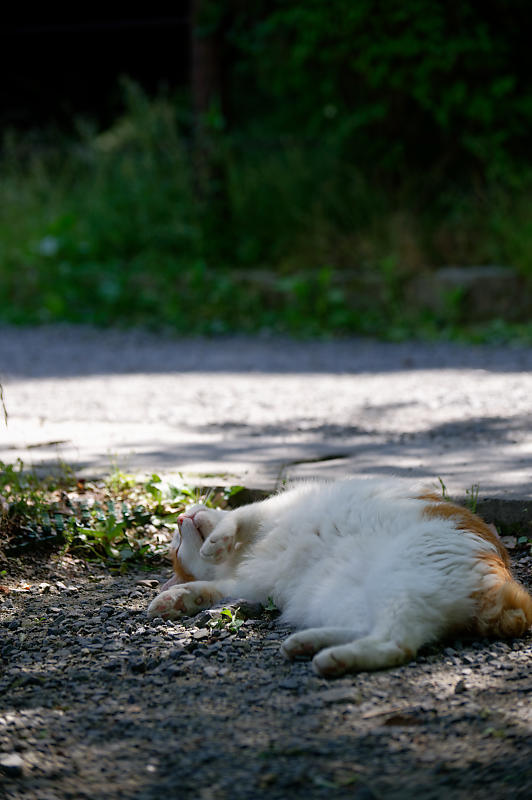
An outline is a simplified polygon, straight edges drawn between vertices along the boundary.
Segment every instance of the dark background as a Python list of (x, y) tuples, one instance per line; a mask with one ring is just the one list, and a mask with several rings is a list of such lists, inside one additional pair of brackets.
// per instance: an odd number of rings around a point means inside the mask
[(60, 12), (37, 10), (15, 13), (11, 11), (0, 29), (0, 44), (2, 71), (0, 106), (0, 123), (2, 127), (32, 128), (53, 123), (66, 130), (71, 127), (73, 117), (79, 115), (90, 117), (100, 126), (108, 126), (122, 109), (122, 97), (116, 81), (124, 75), (131, 77), (150, 94), (156, 94), (163, 89), (186, 88), (189, 80), (190, 40), (189, 3), (177, 3), (173, 14), (168, 14), (168, 3), (159, 9), (151, 4), (150, 13), (127, 14), (110, 11), (95, 12), (89, 9), (73, 12), (67, 8)]

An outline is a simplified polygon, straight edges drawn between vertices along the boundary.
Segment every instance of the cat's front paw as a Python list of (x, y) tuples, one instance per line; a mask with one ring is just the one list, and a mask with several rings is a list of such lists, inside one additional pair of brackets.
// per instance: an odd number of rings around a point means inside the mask
[(206, 540), (201, 548), (200, 553), (201, 557), (206, 560), (213, 563), (220, 563), (226, 560), (233, 551), (235, 547), (237, 530), (235, 524), (229, 520), (225, 520), (218, 524)]
[(180, 584), (160, 593), (151, 603), (148, 608), (147, 613), (149, 618), (160, 617), (171, 620), (186, 616), (191, 616), (212, 604), (213, 598), (210, 593), (203, 588), (200, 588), (193, 584)]

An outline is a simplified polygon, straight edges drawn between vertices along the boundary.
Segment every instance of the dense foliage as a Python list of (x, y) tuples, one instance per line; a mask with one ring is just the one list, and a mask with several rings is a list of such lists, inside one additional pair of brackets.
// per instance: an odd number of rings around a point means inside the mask
[[(529, 132), (532, 124), (532, 97), (529, 79), (532, 69), (529, 41), (529, 5), (521, 0), (479, 2), (464, 0), (443, 3), (430, 0), (390, 0), (384, 4), (376, 0), (343, 0), (295, 2), (276, 1), (249, 3), (228, 22), (231, 39), (239, 55), (237, 72), (249, 81), (243, 96), (243, 114), (233, 105), (239, 124), (251, 122), (269, 130), (306, 136), (317, 145), (325, 139), (360, 167), (381, 178), (404, 180), (406, 170), (428, 170), (435, 177), (463, 175), (501, 178), (524, 159), (530, 164)], [(245, 99), (254, 98), (251, 108)]]
[(17, 323), (66, 319), (99, 323), (166, 325), (183, 332), (271, 329), (310, 334), (352, 331), (396, 335), (432, 332), (450, 323), (405, 308), (403, 287), (420, 271), (447, 264), (504, 264), (532, 277), (531, 151), (526, 142), (532, 125), (531, 52), (528, 42), (528, 5), (520, 0), (433, 2), (429, 0), (356, 0), (291, 0), (203, 0), (196, 35), (206, 42), (217, 39), (221, 81), (202, 120), (202, 154), (208, 186), (199, 187), (196, 130), (189, 100), (170, 96), (149, 99), (132, 83), (124, 83), (124, 114), (107, 130), (99, 131), (84, 123), (75, 142), (56, 135), (6, 136), (0, 166), (0, 319)]

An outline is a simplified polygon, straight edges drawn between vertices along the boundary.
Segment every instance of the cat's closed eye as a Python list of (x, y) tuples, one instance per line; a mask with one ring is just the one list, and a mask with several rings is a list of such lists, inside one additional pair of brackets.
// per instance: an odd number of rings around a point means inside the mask
[(212, 512), (206, 510), (197, 512), (194, 518), (194, 524), (199, 531), (204, 541), (213, 530), (218, 520), (217, 515), (215, 518)]

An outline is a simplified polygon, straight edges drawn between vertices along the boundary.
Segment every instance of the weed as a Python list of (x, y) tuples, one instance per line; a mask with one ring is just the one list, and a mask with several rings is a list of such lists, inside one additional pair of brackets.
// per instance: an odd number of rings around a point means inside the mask
[[(466, 489), (466, 505), (472, 513), (476, 513), (478, 505), (478, 501), (480, 488), (479, 484), (473, 484), (470, 488)], [(440, 484), (442, 497), (446, 502), (451, 500), (446, 486), (442, 478), (438, 476), (438, 480)]]
[(212, 619), (208, 624), (211, 629), (220, 629), (224, 628), (229, 630), (236, 634), (245, 621), (241, 615), (238, 606), (234, 609), (225, 607), (220, 610), (220, 616)]
[(77, 527), (70, 541), (70, 546), (77, 541), (83, 545), (97, 557), (103, 555), (107, 558), (126, 560), (134, 556), (134, 552), (128, 543), (125, 533), (128, 522), (125, 518), (118, 522), (114, 514), (110, 513), (106, 516), (96, 516), (97, 525), (89, 528)]
[[(210, 506), (225, 505), (224, 492), (205, 494), (186, 485), (174, 486), (153, 473), (146, 481), (136, 480), (133, 476), (116, 471), (104, 481), (94, 482), (79, 480), (66, 468), (56, 478), (41, 478), (29, 471), (25, 471), (21, 461), (14, 466), (0, 463), (0, 497), (6, 510), (0, 521), (0, 546), (8, 554), (20, 554), (36, 547), (61, 547), (63, 553), (70, 551), (78, 553), (89, 559), (99, 559), (123, 570), (129, 562), (143, 563), (166, 553), (169, 541), (177, 525), (177, 518), (186, 506), (200, 501)], [(229, 497), (238, 490), (236, 486), (224, 491)]]
[(226, 623), (226, 627), (233, 632), (237, 633), (239, 629), (243, 624), (245, 620), (240, 616), (240, 612), (238, 608), (234, 610), (227, 608), (222, 608), (221, 614), (228, 618), (228, 622)]
[(473, 484), (470, 488), (466, 490), (467, 505), (472, 512), (472, 513), (476, 513), (478, 504), (479, 488), (480, 490), (479, 484)]
[(279, 610), (271, 597), (268, 597), (267, 600), (266, 604), (264, 606), (264, 610), (268, 612), (278, 612), (278, 609)]
[(111, 474), (104, 482), (111, 492), (116, 494), (124, 492), (131, 489), (136, 485), (137, 481), (133, 475), (128, 474), (117, 468)]
[(441, 488), (442, 498), (447, 501), (451, 500), (450, 499), (446, 486), (444, 482), (441, 477), (438, 476), (438, 480), (440, 484)]

